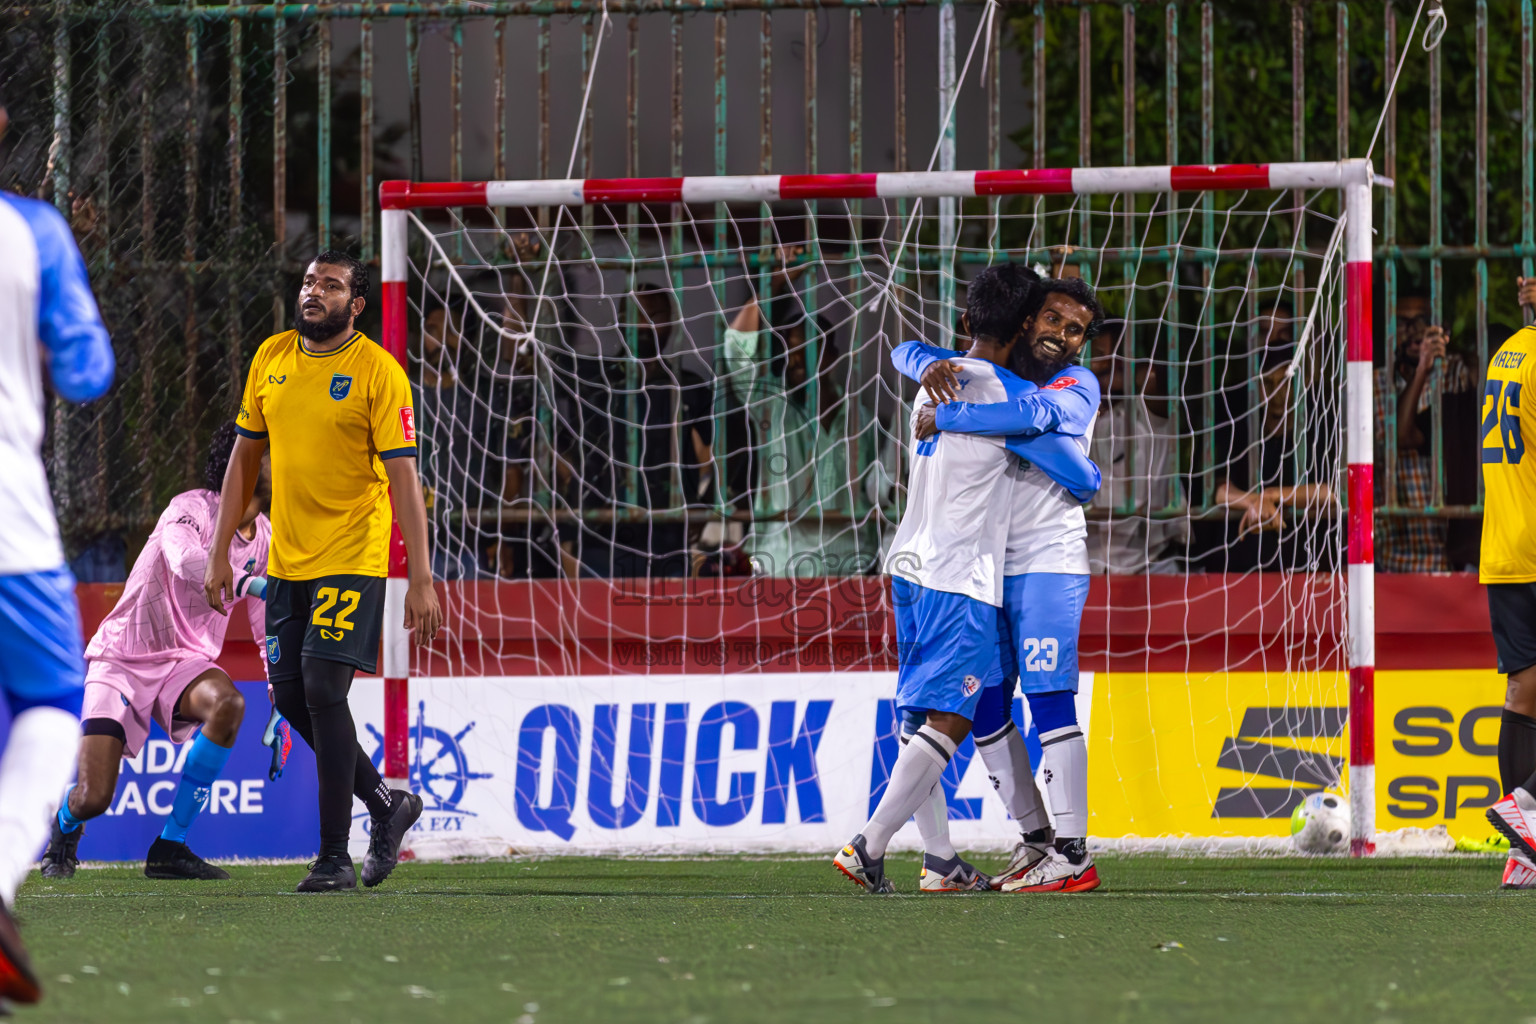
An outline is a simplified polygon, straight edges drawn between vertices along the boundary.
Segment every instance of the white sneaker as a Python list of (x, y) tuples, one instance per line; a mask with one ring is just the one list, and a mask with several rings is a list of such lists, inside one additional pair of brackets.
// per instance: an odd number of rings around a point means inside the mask
[(1511, 852), (1519, 848), (1529, 857), (1536, 858), (1536, 800), (1522, 788), (1517, 787), (1486, 810), (1486, 816), (1492, 826), (1511, 841)]
[(1052, 848), (1050, 841), (1031, 842), (1026, 840), (1021, 840), (1014, 849), (1011, 860), (999, 874), (992, 877), (991, 886), (994, 890), (1002, 889), (1006, 882), (1019, 880), (1051, 852)]
[(958, 856), (945, 860), (925, 853), (921, 872), (920, 891), (926, 893), (946, 893), (980, 891), (990, 891), (992, 879)]
[(1505, 867), (1501, 884), (1501, 889), (1536, 889), (1536, 863), (1523, 851), (1517, 848), (1512, 848)]
[(1070, 893), (1091, 891), (1101, 884), (1091, 856), (1086, 855), (1081, 863), (1075, 863), (1052, 848), (1047, 854), (1022, 876), (1008, 880), (1001, 887), (1002, 891), (1011, 893), (1062, 892)]
[(871, 858), (866, 850), (864, 837), (860, 834), (856, 836), (834, 856), (834, 867), (867, 893), (883, 894), (894, 892), (894, 884), (884, 875), (884, 858)]

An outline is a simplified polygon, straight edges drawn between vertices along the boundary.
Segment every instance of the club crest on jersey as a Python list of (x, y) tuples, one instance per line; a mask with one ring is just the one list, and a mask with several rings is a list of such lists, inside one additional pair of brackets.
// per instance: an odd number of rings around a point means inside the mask
[(266, 637), (267, 656), (270, 663), (275, 664), (279, 661), (280, 655), (279, 641), (276, 636)]
[(981, 681), (976, 675), (965, 675), (963, 682), (963, 691), (966, 697), (974, 695), (980, 687)]
[(331, 380), (329, 393), (333, 400), (340, 401), (348, 396), (353, 378), (349, 375), (335, 374)]

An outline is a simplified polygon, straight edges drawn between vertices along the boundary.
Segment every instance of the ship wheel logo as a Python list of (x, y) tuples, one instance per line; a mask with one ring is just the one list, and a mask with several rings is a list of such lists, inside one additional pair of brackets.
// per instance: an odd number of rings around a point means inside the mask
[[(460, 809), (459, 805), (471, 780), (492, 778), (494, 774), (470, 771), (462, 741), (477, 724), (472, 721), (456, 734), (425, 724), (425, 701), (418, 703), (418, 716), (409, 733), (412, 748), (409, 763), (409, 785), (411, 790), (422, 797), (428, 810), (473, 816), (473, 812)], [(366, 727), (378, 743), (371, 759), (376, 768), (382, 765), (384, 748), (383, 734), (370, 723)]]

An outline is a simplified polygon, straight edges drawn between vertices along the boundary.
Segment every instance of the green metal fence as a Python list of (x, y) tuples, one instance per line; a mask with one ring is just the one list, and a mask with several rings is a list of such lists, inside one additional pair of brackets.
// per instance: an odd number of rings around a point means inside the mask
[[(550, 0), (474, 3), (227, 4), (65, 1), (0, 7), (0, 70), (13, 124), (0, 164), (0, 187), (50, 198), (72, 218), (119, 352), (121, 380), (112, 397), (86, 410), (54, 409), (49, 454), (59, 509), (72, 554), (103, 534), (142, 535), (169, 494), (194, 480), (207, 431), (233, 407), (244, 367), (263, 336), (284, 325), (305, 256), (334, 242), (376, 260), (380, 178), (562, 177), (569, 151), (578, 176), (920, 169), (941, 132), (951, 135), (956, 166), (1028, 166), (1328, 159), (1364, 153), (1417, 4), (1340, 2), (1014, 2), (996, 6), (979, 71), (957, 86), (965, 100), (954, 122), (939, 124), (940, 99), (988, 6), (973, 0), (814, 3), (753, 0)], [(1480, 374), (1499, 341), (1489, 323), (1518, 324), (1513, 278), (1534, 274), (1532, 0), (1454, 0), (1444, 42), (1427, 54), (1415, 40), (1374, 156), (1379, 171), (1396, 181), (1379, 216), (1379, 353), (1395, 351), (1397, 292), (1420, 286), (1464, 358)], [(1435, 400), (1433, 500), (1423, 509), (1397, 502), (1395, 430), (1389, 419), (1378, 473), (1387, 483), (1380, 515), (1476, 516), (1480, 486), (1446, 473), (1461, 454), (1443, 451), (1446, 410)], [(572, 130), (605, 12), (612, 28), (581, 139)], [(1319, 250), (1327, 238), (1296, 238)]]

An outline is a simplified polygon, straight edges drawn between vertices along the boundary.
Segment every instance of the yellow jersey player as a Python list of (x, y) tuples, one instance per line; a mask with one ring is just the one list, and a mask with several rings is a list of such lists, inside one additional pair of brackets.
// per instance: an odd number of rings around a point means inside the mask
[(1511, 336), (1490, 360), (1483, 396), (1481, 430), (1481, 458), (1485, 497), (1479, 580), (1487, 586), (1492, 631), (1496, 645), (1499, 669), (1508, 679), (1498, 745), (1498, 760), (1504, 797), (1487, 811), (1490, 822), (1512, 842), (1503, 877), (1503, 888), (1536, 889), (1536, 737), (1536, 451), (1527, 451), (1525, 435), (1536, 441), (1536, 328), (1528, 327)]
[(421, 645), (433, 639), (443, 617), (432, 584), (424, 503), (416, 466), (416, 434), (408, 378), (397, 360), (353, 328), (366, 303), (368, 268), (345, 253), (326, 251), (309, 264), (298, 296), (295, 329), (266, 339), (253, 359), (236, 421), (238, 439), (227, 470), (205, 574), (205, 593), (219, 611), (235, 593), (235, 576), (225, 551), (256, 481), (263, 452), (270, 448), (273, 526), (266, 595), (266, 655), (275, 704), (315, 752), (319, 787), (320, 850), (298, 892), (314, 892), (356, 888), (356, 876), (347, 846), (354, 792), (368, 806), (372, 837), (362, 871), (364, 885), (377, 886), (395, 867), (402, 838), (421, 814), (422, 800), (410, 792), (389, 790), (359, 745), (347, 700), (354, 672), (374, 673), (380, 640), (391, 531), (391, 492), (411, 567), (403, 621)]

